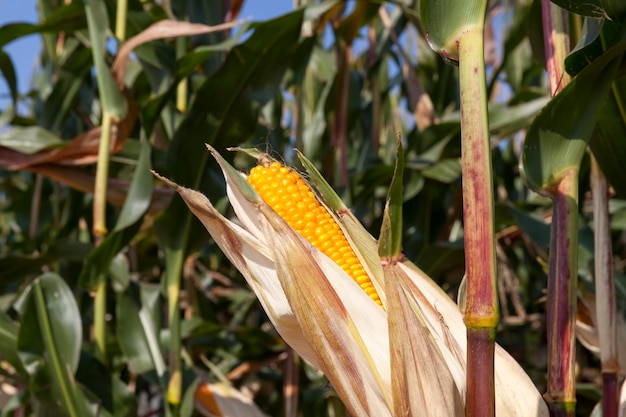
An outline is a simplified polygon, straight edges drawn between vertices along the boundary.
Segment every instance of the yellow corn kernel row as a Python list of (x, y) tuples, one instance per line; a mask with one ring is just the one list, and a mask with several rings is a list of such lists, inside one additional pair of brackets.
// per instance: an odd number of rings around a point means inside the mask
[(266, 203), (282, 218), (303, 237), (336, 263), (378, 304), (382, 307), (380, 299), (371, 281), (339, 226), (325, 208), (320, 203), (303, 178), (296, 172), (291, 170), (277, 162), (273, 162), (255, 166), (250, 172), (247, 180)]

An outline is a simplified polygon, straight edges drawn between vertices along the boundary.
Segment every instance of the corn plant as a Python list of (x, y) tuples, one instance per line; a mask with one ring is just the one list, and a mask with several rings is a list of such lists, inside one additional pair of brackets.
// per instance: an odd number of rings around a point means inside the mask
[[(260, 2), (242, 1), (35, 0), (38, 22), (10, 22), (0, 27), (0, 69), (3, 80), (0, 113), (0, 409), (3, 416), (286, 416), (618, 416), (626, 352), (624, 264), (626, 127), (623, 68), (626, 8), (621, 1), (400, 1), (299, 0), (264, 20), (247, 14)], [(42, 47), (29, 88), (11, 50), (28, 36), (37, 35)]]

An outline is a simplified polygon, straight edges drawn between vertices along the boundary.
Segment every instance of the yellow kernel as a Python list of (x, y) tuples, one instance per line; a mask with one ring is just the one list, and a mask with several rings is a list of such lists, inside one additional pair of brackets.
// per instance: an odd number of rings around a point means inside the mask
[(268, 158), (261, 158), (266, 162), (253, 168), (248, 177), (248, 181), (266, 203), (276, 211), (285, 221), (308, 241), (337, 264), (366, 292), (372, 300), (382, 307), (382, 303), (374, 287), (348, 242), (340, 227), (324, 206), (320, 204), (315, 195), (301, 176), (297, 173), (275, 161), (268, 164)]

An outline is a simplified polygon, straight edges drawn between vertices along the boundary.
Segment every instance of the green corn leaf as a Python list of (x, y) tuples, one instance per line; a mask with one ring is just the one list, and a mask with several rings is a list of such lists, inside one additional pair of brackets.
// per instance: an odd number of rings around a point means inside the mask
[(565, 60), (566, 71), (573, 76), (577, 75), (583, 68), (603, 53), (602, 40), (600, 35), (606, 22), (600, 19), (584, 18), (581, 36), (577, 44), (572, 50)]
[(481, 0), (465, 2), (459, 2), (455, 0), (423, 0), (419, 2), (421, 23), (422, 23), (427, 39), (432, 49), (447, 59), (457, 63), (459, 58), (457, 45), (459, 38), (463, 36), (463, 33), (472, 27), (483, 27), (487, 2), (486, 0)]
[(23, 127), (17, 127), (0, 134), (0, 145), (20, 152), (26, 154), (34, 154), (40, 151), (48, 148), (62, 145), (63, 141), (57, 136), (46, 129), (36, 126)]
[(132, 372), (143, 373), (154, 370), (160, 378), (164, 375), (166, 368), (158, 341), (158, 327), (155, 320), (155, 310), (158, 306), (159, 287), (145, 284), (140, 286), (132, 282), (128, 289), (118, 297), (117, 310), (118, 317), (124, 318), (117, 321), (117, 334), (120, 347), (127, 359)]
[(402, 240), (403, 236), (402, 215), (403, 176), (405, 163), (402, 145), (399, 140), (398, 147), (396, 164), (392, 181), (390, 186), (384, 211), (378, 246), (380, 257), (384, 259), (397, 259), (401, 256)]
[(613, 85), (610, 93), (601, 110), (597, 126), (590, 144), (591, 148), (603, 171), (609, 181), (617, 193), (619, 197), (626, 198), (626, 183), (624, 179), (626, 175), (626, 136), (624, 133), (626, 130), (626, 114), (623, 107), (626, 102), (626, 79), (623, 78), (616, 81)]
[(14, 66), (12, 61), (10, 57), (7, 53), (0, 49), (0, 71), (4, 77), (8, 85), (11, 95), (13, 105), (15, 105), (17, 101), (18, 96), (17, 83), (17, 79)]
[(135, 237), (142, 223), (142, 216), (148, 209), (151, 199), (153, 187), (153, 178), (150, 172), (150, 159), (151, 149), (149, 143), (143, 139), (140, 143), (140, 150), (136, 169), (123, 207), (119, 215), (117, 223), (112, 233), (108, 234), (101, 244), (88, 255), (81, 276), (82, 285), (86, 288), (95, 289), (98, 283), (108, 275), (114, 257)]
[(71, 417), (85, 417), (95, 415), (95, 408), (91, 407), (81, 389), (77, 386), (74, 375), (79, 362), (82, 339), (82, 328), (81, 315), (71, 290), (62, 278), (51, 272), (38, 277), (27, 289), (21, 307), (21, 324), (18, 334), (17, 344), (20, 357), (24, 367), (30, 375), (30, 388), (39, 399), (61, 409)]
[(68, 56), (63, 62), (58, 74), (56, 81), (52, 87), (52, 91), (45, 101), (42, 117), (42, 125), (54, 132), (59, 132), (64, 122), (74, 107), (81, 87), (84, 86), (85, 78), (91, 69), (92, 58), (90, 49), (78, 45), (74, 51), (68, 52)]
[(79, 364), (76, 374), (76, 379), (100, 400), (102, 408), (116, 417), (137, 417), (137, 398), (134, 392), (119, 378), (112, 373), (112, 369), (108, 368), (89, 353), (82, 351)]
[(128, 245), (138, 232), (141, 225), (141, 220), (137, 220), (135, 223), (121, 230), (109, 234), (98, 247), (93, 250), (85, 259), (85, 265), (80, 276), (81, 285), (85, 288), (94, 291), (98, 284), (108, 276), (111, 263), (114, 258), (124, 247)]
[(570, 12), (576, 14), (598, 19), (605, 19), (609, 18), (606, 11), (602, 0), (587, 0), (583, 1), (577, 0), (552, 0), (552, 2)]
[(151, 165), (151, 147), (147, 140), (143, 139), (140, 142), (140, 149), (136, 167), (125, 203), (120, 213), (115, 227), (114, 232), (120, 231), (136, 223), (144, 214), (147, 210), (151, 201), (153, 186), (153, 177), (150, 173)]
[(36, 33), (55, 33), (59, 32), (72, 33), (73, 31), (85, 28), (86, 24), (83, 5), (79, 2), (74, 2), (67, 4), (63, 4), (55, 8), (50, 14), (45, 21), (38, 25), (27, 23), (11, 23), (0, 27), (0, 47), (5, 45), (19, 38)]
[(85, 0), (85, 11), (87, 18), (89, 33), (91, 42), (93, 59), (96, 70), (96, 74), (103, 110), (109, 113), (117, 119), (122, 119), (126, 116), (127, 108), (126, 101), (118, 89), (108, 66), (105, 60), (106, 54), (106, 38), (109, 27), (109, 23), (107, 11), (103, 0)]
[(0, 356), (2, 360), (6, 361), (18, 371), (21, 375), (26, 376), (26, 372), (22, 365), (18, 355), (17, 346), (18, 325), (12, 320), (2, 311), (0, 313)]
[(526, 180), (532, 189), (539, 192), (549, 192), (569, 170), (578, 168), (595, 127), (599, 112), (605, 101), (626, 47), (624, 42), (613, 47), (586, 68), (556, 96), (546, 106), (535, 119), (528, 131), (522, 157), (522, 165)]

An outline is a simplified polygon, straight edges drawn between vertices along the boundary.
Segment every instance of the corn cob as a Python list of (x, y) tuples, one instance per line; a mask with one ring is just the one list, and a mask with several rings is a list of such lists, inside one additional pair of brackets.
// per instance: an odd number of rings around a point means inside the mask
[(276, 162), (261, 162), (251, 170), (247, 180), (266, 203), (296, 231), (319, 250), (334, 261), (338, 265), (361, 287), (372, 300), (382, 307), (380, 299), (371, 281), (340, 227), (324, 206), (320, 204), (313, 192), (300, 174)]

